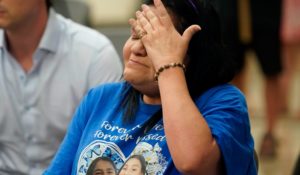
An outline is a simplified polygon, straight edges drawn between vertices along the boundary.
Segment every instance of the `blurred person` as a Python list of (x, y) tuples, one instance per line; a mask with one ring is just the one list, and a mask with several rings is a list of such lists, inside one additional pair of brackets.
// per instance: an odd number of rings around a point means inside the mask
[(141, 155), (134, 155), (129, 157), (124, 165), (121, 169), (121, 170), (118, 175), (146, 175), (146, 162), (143, 156)]
[(118, 81), (122, 75), (122, 64), (112, 43), (104, 36), (98, 32), (75, 23), (56, 13), (50, 6), (50, 0), (0, 0), (0, 112), (0, 175), (7, 175), (17, 174), (28, 175), (39, 174), (48, 166), (65, 134), (67, 126), (77, 105), (87, 90), (98, 84), (106, 82)]
[[(300, 63), (300, 19), (299, 21), (300, 15), (300, 0), (283, 0), (282, 10), (283, 9), (282, 15), (281, 36), (284, 68), (283, 75), (281, 81), (282, 90), (283, 96), (283, 112), (290, 112), (288, 107), (289, 102), (290, 92), (293, 92), (291, 88), (292, 81), (295, 76), (299, 77), (299, 73)], [(300, 108), (299, 105), (296, 109), (296, 117), (300, 119)]]
[(271, 3), (269, 1), (251, 0), (235, 0), (223, 1), (219, 0), (216, 5), (219, 9), (221, 16), (224, 43), (231, 49), (233, 57), (235, 58), (238, 69), (237, 74), (232, 82), (234, 84), (239, 87), (242, 91), (246, 93), (246, 88), (251, 88), (251, 85), (245, 88), (245, 79), (246, 71), (245, 67), (246, 53), (250, 49), (255, 52), (259, 64), (262, 70), (265, 81), (265, 90), (266, 122), (266, 130), (263, 136), (262, 143), (259, 150), (260, 156), (270, 158), (276, 156), (278, 142), (275, 135), (275, 131), (278, 118), (281, 111), (282, 102), (282, 98), (280, 85), (280, 81), (283, 67), (281, 57), (280, 30), (281, 6), (281, 0), (276, 0)]
[(85, 175), (115, 175), (117, 174), (115, 165), (113, 161), (110, 158), (106, 157), (98, 157), (92, 162), (87, 171), (87, 174)]
[(124, 164), (127, 157), (136, 153), (142, 153), (147, 163), (147, 173), (167, 175), (186, 174), (192, 175), (207, 174), (253, 175), (257, 174), (254, 155), (254, 142), (252, 137), (245, 98), (239, 89), (228, 83), (234, 76), (234, 69), (231, 58), (227, 57), (221, 41), (219, 18), (215, 10), (208, 0), (145, 0), (141, 10), (136, 12), (136, 19), (130, 19), (131, 35), (123, 47), (123, 58), (125, 66), (123, 75), (125, 82), (111, 83), (99, 86), (90, 90), (77, 109), (64, 139), (53, 161), (44, 174), (71, 174), (84, 175), (85, 170), (93, 155), (108, 155), (117, 165)]

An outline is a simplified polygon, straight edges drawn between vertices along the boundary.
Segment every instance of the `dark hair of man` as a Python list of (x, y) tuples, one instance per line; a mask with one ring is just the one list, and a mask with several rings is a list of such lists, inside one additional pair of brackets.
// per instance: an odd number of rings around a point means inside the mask
[(116, 175), (116, 172), (117, 174), (116, 169), (114, 162), (108, 157), (99, 157), (97, 158), (94, 160), (93, 160), (91, 164), (88, 168), (86, 175), (93, 175), (93, 172), (96, 166), (99, 161), (104, 161), (108, 162), (112, 165)]
[[(203, 92), (212, 87), (218, 85), (231, 81), (235, 73), (235, 65), (233, 60), (225, 49), (221, 39), (221, 28), (218, 14), (208, 0), (161, 0), (167, 9), (171, 10), (179, 21), (176, 25), (177, 30), (182, 34), (185, 29), (194, 24), (201, 26), (201, 31), (197, 32), (192, 38), (188, 47), (187, 56), (188, 61), (186, 73), (185, 74), (189, 91), (193, 99), (199, 97)], [(128, 115), (134, 115), (137, 108), (135, 100), (138, 100), (139, 94), (134, 88), (127, 87), (127, 91), (126, 94), (130, 96), (123, 100), (123, 107), (125, 107), (124, 119), (134, 118)], [(152, 5), (154, 0), (144, 0), (144, 4)]]

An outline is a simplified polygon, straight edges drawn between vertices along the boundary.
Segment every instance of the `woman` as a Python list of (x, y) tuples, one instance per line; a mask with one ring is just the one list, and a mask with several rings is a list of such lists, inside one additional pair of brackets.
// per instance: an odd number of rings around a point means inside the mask
[(219, 21), (215, 11), (208, 1), (195, 0), (145, 0), (141, 10), (136, 13), (136, 19), (131, 19), (132, 32), (130, 37), (124, 45), (123, 54), (125, 66), (124, 73), (125, 82), (121, 83), (109, 84), (92, 89), (83, 100), (76, 112), (68, 130), (67, 134), (53, 162), (45, 174), (84, 174), (90, 159), (94, 156), (109, 155), (119, 170), (129, 155), (136, 154), (144, 155), (147, 165), (147, 173), (168, 175), (185, 174), (194, 175), (205, 174), (251, 175), (256, 174), (254, 155), (254, 143), (251, 135), (247, 109), (245, 99), (241, 92), (232, 85), (227, 84), (232, 78), (234, 74), (233, 64), (222, 50)]
[(99, 157), (94, 160), (93, 161), (89, 167), (87, 171), (86, 175), (116, 175), (116, 168), (113, 161), (110, 158), (106, 157)]
[(125, 164), (124, 165), (119, 173), (119, 175), (145, 175), (146, 173), (146, 163), (144, 157), (141, 155), (134, 155), (130, 157), (129, 157)]

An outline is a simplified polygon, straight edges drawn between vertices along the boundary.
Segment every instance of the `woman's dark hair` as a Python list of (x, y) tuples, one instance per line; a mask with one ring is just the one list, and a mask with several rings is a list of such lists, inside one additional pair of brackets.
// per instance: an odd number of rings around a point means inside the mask
[[(186, 72), (185, 74), (189, 91), (192, 98), (194, 99), (200, 96), (205, 91), (211, 87), (231, 81), (235, 73), (235, 65), (232, 58), (226, 50), (221, 39), (221, 29), (219, 17), (216, 11), (209, 0), (162, 0), (162, 2), (166, 8), (172, 11), (178, 21), (175, 27), (182, 34), (190, 25), (196, 24), (200, 26), (202, 29), (193, 36), (189, 44), (187, 55), (188, 62)], [(138, 96), (138, 92), (132, 88), (127, 91), (127, 95), (131, 95), (123, 102), (125, 109), (124, 118), (130, 118), (126, 115), (133, 115), (137, 107), (138, 106), (133, 107), (132, 99), (136, 99)], [(144, 0), (144, 4), (152, 5), (154, 0)]]
[(147, 175), (146, 166), (147, 168), (147, 162), (146, 162), (144, 157), (141, 155), (133, 155), (131, 156), (130, 156), (120, 169), (119, 173), (121, 172), (123, 168), (130, 159), (135, 159), (139, 160), (139, 161), (141, 165), (141, 173), (142, 171), (143, 175)]
[(96, 166), (99, 161), (104, 161), (108, 162), (112, 165), (115, 172), (115, 174), (117, 174), (115, 165), (113, 161), (108, 157), (99, 157), (94, 160), (92, 162), (87, 171), (86, 175), (93, 175), (93, 172)]

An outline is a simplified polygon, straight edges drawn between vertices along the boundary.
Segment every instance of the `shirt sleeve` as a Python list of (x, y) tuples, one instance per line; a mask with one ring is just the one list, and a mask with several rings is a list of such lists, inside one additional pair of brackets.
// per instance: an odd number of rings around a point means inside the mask
[(91, 64), (89, 68), (88, 81), (89, 87), (94, 87), (99, 84), (110, 82), (115, 82), (120, 81), (122, 76), (123, 70), (123, 64), (118, 54), (113, 45), (110, 41), (106, 41), (108, 42), (102, 48), (97, 51), (95, 55), (92, 59)]
[(87, 101), (88, 103), (88, 97), (91, 95), (92, 91), (91, 89), (89, 92), (84, 98), (75, 112), (73, 118), (70, 123), (66, 134), (63, 141), (60, 146), (55, 156), (47, 170), (42, 174), (45, 175), (51, 175), (66, 174), (70, 175), (72, 171), (72, 167), (75, 156), (81, 139), (85, 124), (86, 124), (87, 120), (88, 113), (89, 113), (87, 108), (88, 106)]
[(213, 136), (216, 140), (221, 151), (222, 157), (226, 170), (226, 175), (252, 175), (256, 174), (256, 169), (254, 155), (254, 144), (250, 129), (250, 124), (249, 120), (247, 107), (245, 99), (241, 92), (236, 89), (229, 89), (218, 91), (207, 96), (205, 96), (205, 99), (209, 99), (202, 106), (201, 112), (209, 126), (211, 130)]

